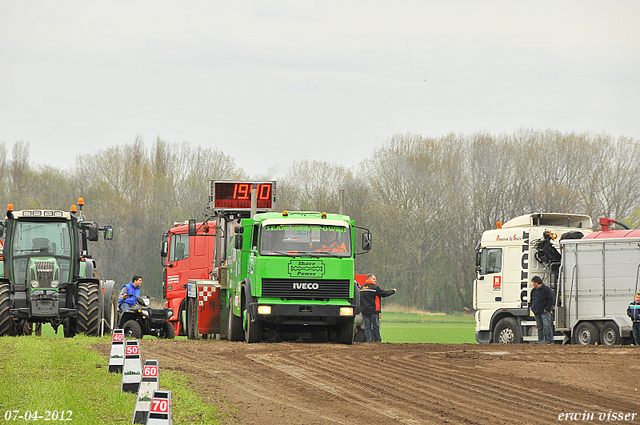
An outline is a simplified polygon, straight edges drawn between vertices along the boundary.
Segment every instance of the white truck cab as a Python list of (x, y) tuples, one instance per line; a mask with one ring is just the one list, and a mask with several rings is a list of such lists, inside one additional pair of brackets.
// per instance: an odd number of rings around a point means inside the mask
[[(556, 295), (560, 262), (560, 247), (559, 242), (562, 237), (581, 238), (592, 233), (592, 220), (588, 215), (553, 213), (534, 213), (517, 217), (492, 230), (485, 231), (477, 248), (476, 264), (477, 276), (473, 284), (473, 297), (476, 326), (476, 340), (481, 343), (517, 343), (537, 340), (536, 322), (530, 310), (531, 278), (536, 275), (540, 276)], [(564, 336), (560, 335), (556, 339), (562, 340)]]

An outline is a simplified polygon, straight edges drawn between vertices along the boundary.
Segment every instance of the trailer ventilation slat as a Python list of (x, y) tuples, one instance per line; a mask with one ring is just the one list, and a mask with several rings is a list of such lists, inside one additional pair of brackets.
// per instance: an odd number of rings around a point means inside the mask
[(351, 281), (347, 279), (343, 280), (294, 279), (262, 279), (262, 296), (267, 297), (293, 299), (306, 299), (321, 300), (336, 298), (349, 298), (349, 292)]

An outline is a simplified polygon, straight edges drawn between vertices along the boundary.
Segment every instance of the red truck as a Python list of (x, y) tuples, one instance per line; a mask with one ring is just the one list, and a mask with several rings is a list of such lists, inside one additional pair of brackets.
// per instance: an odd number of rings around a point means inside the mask
[(189, 236), (188, 229), (188, 222), (174, 223), (174, 227), (164, 233), (161, 251), (163, 270), (163, 293), (165, 300), (165, 307), (173, 309), (174, 314), (169, 321), (174, 325), (176, 335), (186, 335), (187, 284), (189, 279), (201, 279), (210, 280), (214, 271), (215, 247), (215, 235), (216, 221), (208, 221), (203, 223), (197, 223), (197, 236)]

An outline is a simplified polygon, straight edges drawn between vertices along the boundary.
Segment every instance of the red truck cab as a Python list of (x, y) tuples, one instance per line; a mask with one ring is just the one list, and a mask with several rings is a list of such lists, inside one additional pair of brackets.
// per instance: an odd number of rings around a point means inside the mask
[(177, 223), (164, 234), (161, 253), (163, 268), (163, 295), (165, 299), (165, 307), (172, 309), (174, 313), (169, 321), (173, 324), (177, 335), (186, 335), (185, 314), (188, 279), (210, 279), (214, 267), (215, 237), (215, 221), (209, 221), (204, 223), (197, 223), (196, 227), (198, 236), (189, 236), (188, 229), (188, 222)]

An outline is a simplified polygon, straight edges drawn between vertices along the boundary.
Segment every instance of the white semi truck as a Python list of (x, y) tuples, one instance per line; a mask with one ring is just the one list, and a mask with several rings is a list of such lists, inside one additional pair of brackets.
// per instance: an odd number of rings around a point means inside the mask
[(531, 277), (538, 274), (554, 293), (555, 305), (553, 318), (555, 330), (554, 338), (557, 342), (583, 344), (599, 343), (609, 345), (630, 342), (631, 323), (626, 314), (626, 308), (637, 290), (640, 276), (640, 230), (611, 230), (610, 226), (617, 221), (609, 219), (601, 219), (602, 230), (593, 233), (591, 218), (585, 215), (549, 213), (539, 213), (520, 216), (495, 229), (484, 232), (477, 250), (477, 275), (473, 290), (476, 325), (476, 340), (481, 343), (516, 343), (537, 341), (536, 323), (530, 309)]

